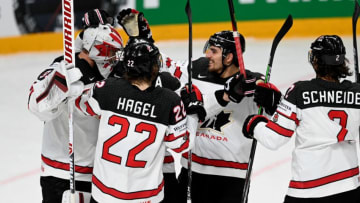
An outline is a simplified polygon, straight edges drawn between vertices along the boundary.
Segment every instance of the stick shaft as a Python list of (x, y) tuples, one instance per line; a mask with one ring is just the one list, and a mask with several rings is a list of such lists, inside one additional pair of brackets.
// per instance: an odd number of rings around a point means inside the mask
[[(268, 83), (270, 80), (270, 78), (274, 56), (276, 49), (278, 45), (281, 40), (290, 29), (292, 27), (293, 21), (292, 17), (290, 14), (275, 37), (273, 41), (270, 53), (270, 56), (266, 72), (265, 79), (265, 83)], [(257, 144), (257, 140), (253, 139), (249, 158), (248, 169), (246, 175), (243, 191), (242, 198), (242, 203), (246, 203), (248, 198), (250, 183), (251, 175), (254, 161)], [(261, 115), (262, 113), (262, 108), (260, 107), (257, 114)]]
[[(74, 12), (73, 8), (74, 8), (73, 0), (62, 0), (62, 5), (63, 27), (63, 45), (64, 45), (63, 49), (64, 53), (63, 52), (64, 59), (68, 64), (75, 63), (74, 37)], [(73, 122), (73, 101), (70, 99), (68, 99), (68, 112), (69, 120), (68, 124), (69, 130), (69, 172), (70, 178), (69, 176), (70, 182), (70, 202), (75, 203), (75, 166), (74, 159), (75, 161), (74, 148)]]

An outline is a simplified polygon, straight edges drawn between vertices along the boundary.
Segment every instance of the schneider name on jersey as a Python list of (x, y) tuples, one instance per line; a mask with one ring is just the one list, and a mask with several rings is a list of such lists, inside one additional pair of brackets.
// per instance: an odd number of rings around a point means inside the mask
[(286, 95), (279, 105), (276, 112), (268, 123), (261, 122), (254, 128), (254, 136), (260, 143), (269, 148), (276, 149), (288, 142), (292, 136), (296, 134), (295, 141), (295, 148), (292, 155), (292, 178), (289, 185), (288, 194), (293, 197), (304, 198), (322, 197), (356, 189), (359, 185), (358, 178), (359, 172), (357, 152), (357, 145), (360, 121), (360, 106), (359, 99), (360, 85), (346, 80), (339, 84), (319, 79), (313, 79), (310, 81), (301, 81), (296, 83), (289, 88)]

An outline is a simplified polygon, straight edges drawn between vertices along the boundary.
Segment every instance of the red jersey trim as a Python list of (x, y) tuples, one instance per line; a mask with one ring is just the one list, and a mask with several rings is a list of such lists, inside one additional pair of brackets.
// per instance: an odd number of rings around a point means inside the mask
[(292, 137), (292, 136), (294, 132), (294, 131), (284, 128), (281, 126), (271, 121), (270, 121), (266, 124), (266, 128), (267, 127), (279, 134), (286, 137)]
[(94, 116), (95, 114), (95, 113), (87, 101), (84, 103), (86, 106), (86, 111), (89, 115)]
[[(41, 156), (42, 160), (45, 164), (54, 168), (61, 169), (61, 170), (65, 170), (69, 171), (69, 163), (65, 163), (53, 160), (50, 159), (42, 155)], [(75, 165), (75, 172), (80, 173), (87, 174), (91, 174), (93, 170), (93, 168), (91, 167), (87, 167), (79, 166)]]
[(157, 195), (162, 191), (164, 184), (164, 179), (157, 188), (150, 190), (139, 191), (131, 192), (123, 192), (107, 186), (102, 183), (94, 174), (92, 177), (92, 181), (95, 186), (104, 193), (112, 196), (116, 198), (127, 200), (132, 200), (145, 198), (149, 198)]
[(64, 76), (58, 72), (55, 72), (55, 73), (50, 82), (48, 86), (43, 93), (39, 95), (36, 99), (37, 104), (38, 103), (42, 100), (47, 97), (51, 89), (54, 85), (58, 86), (63, 92), (67, 92), (68, 90), (68, 89), (65, 76)]
[(170, 163), (174, 163), (174, 158), (171, 156), (165, 156), (164, 159), (163, 163), (168, 163), (166, 164)]
[(176, 139), (184, 137), (184, 136), (190, 134), (187, 132), (184, 133), (178, 136), (173, 135), (175, 134), (170, 134), (164, 137), (164, 141), (170, 142), (176, 140)]
[[(236, 169), (247, 170), (248, 166), (248, 163), (241, 163), (230, 161), (220, 160), (210, 159), (198, 156), (194, 153), (192, 153), (192, 161), (202, 165), (206, 165), (210, 166), (228, 168), (232, 168)], [(188, 153), (184, 153), (182, 156), (187, 159), (188, 155)]]
[[(189, 147), (189, 139), (187, 139), (179, 148), (173, 149), (172, 150), (177, 153), (180, 153)], [(188, 134), (188, 133), (189, 132), (185, 133)]]
[(294, 121), (297, 126), (298, 126), (300, 121), (297, 119), (297, 114), (293, 112), (292, 113), (290, 116), (290, 117), (282, 113), (283, 112), (275, 111), (279, 114), (282, 115), (282, 116)]
[(301, 189), (307, 189), (317, 187), (334, 182), (345, 179), (355, 176), (359, 174), (359, 168), (357, 167), (352, 169), (351, 169), (337, 173), (324, 177), (318, 179), (307, 181), (290, 181), (290, 185), (289, 186), (290, 188)]

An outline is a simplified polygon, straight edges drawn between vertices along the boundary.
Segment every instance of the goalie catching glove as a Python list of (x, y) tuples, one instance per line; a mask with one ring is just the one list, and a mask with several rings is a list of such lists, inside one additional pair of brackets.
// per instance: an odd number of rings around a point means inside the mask
[(129, 37), (139, 37), (147, 40), (153, 43), (154, 41), (152, 37), (152, 35), (148, 22), (144, 16), (144, 14), (134, 9), (128, 8), (129, 9), (124, 9), (120, 11), (117, 17), (118, 22), (123, 28)]
[(265, 83), (261, 81), (262, 82), (257, 83), (254, 97), (254, 101), (260, 106), (264, 107), (266, 113), (270, 115), (274, 114), (280, 101), (282, 95), (281, 93), (276, 86), (270, 83)]
[(246, 80), (243, 75), (239, 74), (235, 74), (237, 75), (233, 76), (227, 80), (224, 86), (224, 90), (225, 92), (228, 96), (231, 101), (236, 103), (240, 103), (244, 96), (248, 97), (253, 96), (255, 90), (255, 86), (256, 78), (254, 77), (248, 77)]
[(82, 92), (84, 88), (84, 84), (78, 80), (83, 76), (79, 69), (72, 64), (65, 64), (65, 61), (62, 61), (58, 64), (53, 64), (58, 66), (53, 69), (49, 69), (45, 71), (39, 76), (38, 80), (34, 85), (34, 93), (36, 97), (36, 101), (38, 105), (39, 112), (49, 111), (54, 109), (58, 107), (65, 99), (74, 99), (79, 96)]
[(203, 98), (201, 93), (199, 89), (194, 85), (192, 85), (192, 90), (190, 94), (189, 90), (188, 87), (189, 87), (187, 83), (180, 91), (181, 98), (184, 104), (187, 114), (197, 114), (199, 119), (199, 121), (203, 122), (206, 116), (206, 112), (203, 106)]

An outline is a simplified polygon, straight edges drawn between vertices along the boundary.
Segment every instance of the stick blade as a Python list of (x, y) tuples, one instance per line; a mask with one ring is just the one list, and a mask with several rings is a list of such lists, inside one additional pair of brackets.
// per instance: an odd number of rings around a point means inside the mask
[(292, 15), (288, 15), (287, 19), (286, 20), (277, 34), (274, 39), (273, 42), (271, 50), (271, 54), (269, 55), (273, 56), (276, 49), (278, 45), (281, 40), (290, 29), (291, 28), (293, 24), (293, 20)]
[(355, 0), (355, 5), (354, 12), (352, 18), (353, 24), (356, 24), (359, 16), (360, 11), (359, 2), (358, 4), (357, 0)]
[(190, 2), (191, 1), (187, 0), (186, 7), (185, 6), (185, 11), (188, 17), (189, 22), (191, 22), (192, 16), (191, 7), (190, 6)]

